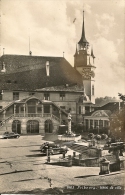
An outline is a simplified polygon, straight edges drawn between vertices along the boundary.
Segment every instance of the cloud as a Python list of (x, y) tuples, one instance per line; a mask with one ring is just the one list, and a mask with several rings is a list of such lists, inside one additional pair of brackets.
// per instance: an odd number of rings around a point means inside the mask
[[(8, 46), (6, 46), (9, 42), (9, 45), (13, 45), (17, 48), (16, 52), (26, 52), (27, 49), (23, 48), (28, 48), (29, 32), (30, 30), (31, 49), (33, 50), (33, 54), (38, 55), (43, 54), (44, 55), (48, 53), (51, 55), (62, 55), (62, 54), (66, 47), (67, 52), (70, 52), (71, 45), (73, 45), (73, 39), (75, 35), (75, 27), (70, 21), (66, 13), (66, 3), (62, 1), (61, 2), (57, 1), (53, 1), (50, 7), (50, 1), (37, 1), (26, 1), (26, 3), (18, 3), (21, 1), (13, 1), (13, 6), (10, 1), (11, 10), (8, 10), (5, 3), (2, 8), (5, 10), (6, 14), (2, 21), (3, 26), (2, 35), (2, 41), (6, 47), (6, 51), (8, 50)], [(20, 48), (17, 46), (20, 45)], [(8, 37), (10, 38), (8, 41)]]
[(107, 35), (109, 33), (110, 29), (111, 28), (115, 25), (114, 18), (114, 16), (106, 13), (103, 13), (101, 16), (97, 14), (96, 15), (96, 24), (99, 31), (100, 33), (101, 31), (101, 35)]
[(123, 0), (119, 0), (118, 2), (118, 6), (125, 8), (125, 1)]
[[(124, 1), (104, 1), (104, 2), (89, 0), (90, 1), (82, 0), (84, 1), (79, 0), (75, 1), (71, 0), (46, 0), (28, 0), (24, 1), (18, 0), (2, 0), (2, 14), (1, 21), (2, 19), (1, 32), (1, 47), (5, 49), (5, 53), (12, 54), (21, 54), (28, 55), (29, 49), (29, 33), (30, 35), (30, 44), (33, 55), (56, 56), (63, 56), (63, 50), (65, 53), (65, 57), (73, 66), (73, 56), (75, 52), (76, 43), (78, 42), (81, 36), (83, 16), (83, 8), (85, 12), (85, 29), (86, 39), (93, 45), (95, 57), (95, 65), (97, 66), (96, 73), (97, 96), (110, 95), (114, 94), (117, 95), (117, 92), (122, 92), (124, 80), (125, 71), (124, 70), (124, 30), (123, 26), (124, 18)], [(75, 17), (76, 19), (75, 23), (72, 22)]]
[(117, 96), (117, 93), (121, 91), (122, 92), (124, 92), (124, 83), (125, 69), (122, 65), (122, 63), (119, 63), (119, 56), (116, 49), (116, 46), (113, 41), (109, 41), (105, 38), (103, 37), (99, 37), (94, 43), (94, 47), (96, 48), (95, 52), (96, 51), (95, 55), (98, 56), (95, 60), (95, 66), (97, 67), (96, 72), (96, 89), (98, 96), (104, 96), (109, 93), (110, 94), (113, 96)]

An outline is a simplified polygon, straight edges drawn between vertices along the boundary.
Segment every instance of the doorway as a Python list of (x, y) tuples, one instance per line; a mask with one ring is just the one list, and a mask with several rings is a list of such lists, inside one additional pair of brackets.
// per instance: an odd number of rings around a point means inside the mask
[(27, 133), (29, 133), (34, 134), (39, 133), (39, 122), (36, 120), (31, 120), (27, 121)]
[(21, 122), (18, 120), (14, 120), (12, 124), (12, 131), (15, 133), (21, 134)]

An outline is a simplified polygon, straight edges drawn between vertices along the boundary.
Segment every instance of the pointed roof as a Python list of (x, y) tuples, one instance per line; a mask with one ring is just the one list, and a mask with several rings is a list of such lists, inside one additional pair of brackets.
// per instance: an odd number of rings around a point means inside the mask
[(84, 20), (84, 10), (83, 13), (83, 20), (82, 33), (80, 41), (79, 40), (78, 44), (83, 43), (88, 43), (88, 42), (85, 37), (85, 33)]
[(95, 57), (93, 53), (93, 45), (91, 48), (91, 55), (94, 59)]

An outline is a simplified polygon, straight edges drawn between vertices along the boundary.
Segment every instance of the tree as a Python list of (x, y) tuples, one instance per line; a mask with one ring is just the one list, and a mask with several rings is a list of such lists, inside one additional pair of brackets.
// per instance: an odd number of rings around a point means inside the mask
[(122, 95), (120, 92), (118, 95), (121, 100), (122, 100), (121, 104), (122, 106), (119, 110), (114, 113), (113, 114), (110, 120), (110, 128), (112, 137), (116, 138), (117, 139), (121, 139), (125, 141), (125, 137), (124, 139), (125, 135), (125, 95)]
[(116, 100), (116, 97), (112, 97), (107, 96), (103, 97), (98, 97), (95, 99), (95, 103), (98, 105), (104, 105), (105, 104)]
[(123, 101), (125, 102), (125, 95), (123, 95), (120, 93), (118, 93), (119, 98)]

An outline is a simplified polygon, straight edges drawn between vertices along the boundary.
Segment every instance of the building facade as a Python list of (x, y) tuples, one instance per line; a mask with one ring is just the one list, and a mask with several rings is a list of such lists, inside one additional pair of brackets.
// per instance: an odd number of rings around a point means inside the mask
[(11, 130), (22, 134), (34, 133), (38, 133), (42, 134), (47, 133), (55, 133), (59, 130), (59, 125), (67, 124), (67, 118), (69, 111), (72, 116), (72, 124), (84, 124), (85, 129), (88, 130), (92, 128), (107, 127), (109, 124), (109, 116), (105, 110), (98, 111), (94, 104), (95, 104), (95, 58), (92, 46), (90, 49), (90, 45), (85, 36), (84, 17), (84, 11), (83, 13), (83, 21), (81, 38), (76, 47), (76, 51), (74, 57), (74, 67), (71, 66), (67, 60), (63, 57), (37, 56), (33, 56), (31, 52), (28, 56), (22, 55), (4, 55), (0, 57), (0, 125), (0, 133)]

